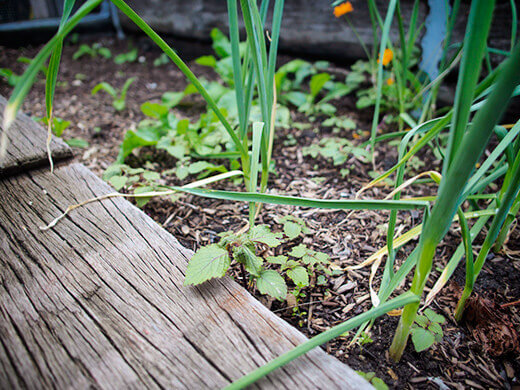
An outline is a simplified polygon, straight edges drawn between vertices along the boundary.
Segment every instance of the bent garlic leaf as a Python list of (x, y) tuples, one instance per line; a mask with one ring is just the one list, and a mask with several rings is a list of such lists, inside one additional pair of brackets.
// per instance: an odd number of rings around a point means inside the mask
[(283, 278), (276, 271), (270, 270), (262, 271), (257, 279), (257, 287), (260, 293), (269, 295), (277, 299), (282, 300), (286, 299), (287, 293), (287, 287), (285, 282)]
[(230, 265), (230, 259), (227, 251), (215, 244), (214, 244), (200, 248), (196, 253), (195, 253), (189, 262), (186, 273), (184, 285), (196, 285), (212, 278), (219, 278), (224, 276)]

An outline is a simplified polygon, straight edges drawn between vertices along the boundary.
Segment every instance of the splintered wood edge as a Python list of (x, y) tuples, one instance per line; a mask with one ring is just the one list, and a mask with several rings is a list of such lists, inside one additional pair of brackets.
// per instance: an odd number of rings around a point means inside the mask
[[(5, 177), (39, 167), (50, 166), (46, 147), (47, 135), (47, 130), (37, 123), (24, 113), (19, 112), (16, 119), (7, 132), (7, 139), (6, 152), (4, 156), (0, 156), (0, 177)], [(52, 135), (50, 146), (53, 161), (58, 162), (64, 159), (72, 157), (72, 150), (64, 141)], [(4, 110), (8, 101), (4, 97), (0, 96), (0, 127), (2, 122)], [(5, 129), (0, 128), (0, 140), (5, 137)]]

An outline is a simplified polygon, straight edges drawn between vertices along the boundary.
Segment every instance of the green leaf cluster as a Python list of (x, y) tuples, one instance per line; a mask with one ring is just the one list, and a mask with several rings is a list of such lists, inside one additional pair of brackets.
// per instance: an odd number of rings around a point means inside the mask
[(307, 234), (311, 232), (302, 219), (291, 216), (285, 216), (278, 219), (279, 223), (283, 225), (284, 233), (272, 231), (268, 225), (256, 225), (246, 233), (238, 235), (228, 232), (220, 234), (221, 239), (218, 243), (203, 247), (196, 252), (189, 264), (186, 272), (185, 285), (198, 284), (210, 279), (222, 277), (230, 266), (232, 260), (242, 264), (250, 279), (256, 281), (256, 285), (260, 293), (269, 295), (280, 300), (286, 300), (288, 288), (284, 275), (293, 283), (297, 292), (310, 285), (310, 276), (318, 271), (330, 274), (328, 267), (330, 263), (329, 257), (325, 253), (317, 252), (303, 244), (296, 245), (287, 255), (265, 255), (265, 258), (258, 255), (260, 248), (277, 248), (283, 243), (296, 239), (303, 233)]
[(420, 352), (429, 348), (435, 343), (442, 341), (443, 335), (442, 324), (446, 321), (444, 317), (436, 313), (432, 309), (428, 308), (424, 312), (424, 314), (417, 315), (415, 319), (415, 323), (411, 330), (412, 337), (412, 341), (416, 351)]

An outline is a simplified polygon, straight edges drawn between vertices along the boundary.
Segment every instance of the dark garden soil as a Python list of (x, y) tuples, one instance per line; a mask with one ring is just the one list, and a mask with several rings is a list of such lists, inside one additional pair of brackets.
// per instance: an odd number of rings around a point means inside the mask
[[(520, 229), (515, 229), (503, 251), (489, 258), (479, 278), (463, 324), (455, 324), (453, 310), (464, 282), (464, 264), (460, 265), (450, 283), (435, 298), (430, 307), (447, 318), (443, 340), (424, 352), (416, 353), (410, 342), (399, 365), (388, 362), (387, 351), (399, 318), (387, 315), (379, 318), (371, 330), (372, 343), (349, 345), (351, 339), (339, 338), (324, 346), (327, 351), (357, 370), (374, 372), (392, 388), (464, 389), (511, 388), (520, 385), (520, 345)], [(146, 101), (159, 100), (164, 91), (181, 91), (187, 84), (182, 74), (172, 65), (153, 66), (151, 62), (161, 54), (145, 40), (137, 39), (133, 45), (139, 49), (139, 61), (118, 66), (110, 59), (83, 57), (79, 60), (71, 60), (79, 45), (65, 45), (55, 102), (55, 115), (72, 122), (71, 127), (65, 131), (64, 138), (81, 138), (89, 142), (87, 149), (74, 148), (76, 160), (83, 163), (99, 175), (114, 161), (125, 132), (144, 118), (139, 106)], [(354, 270), (348, 268), (360, 263), (385, 244), (385, 225), (389, 216), (386, 212), (358, 211), (347, 217), (346, 212), (264, 205), (258, 221), (279, 228), (274, 218), (290, 214), (304, 218), (312, 230), (311, 234), (298, 239), (313, 248), (329, 254), (335, 267), (346, 271), (329, 278), (324, 285), (306, 288), (297, 306), (294, 297), (283, 303), (261, 296), (247, 284), (238, 268), (231, 275), (260, 299), (265, 305), (306, 334), (312, 336), (369, 309), (371, 305), (368, 284), (370, 266)], [(347, 115), (357, 123), (358, 129), (335, 134), (320, 125), (320, 117), (313, 124), (296, 111), (292, 112), (293, 121), (311, 123), (308, 129), (283, 129), (278, 132), (273, 153), (277, 173), (271, 176), (269, 192), (327, 199), (353, 197), (362, 186), (370, 181), (371, 166), (352, 158), (339, 168), (321, 157), (314, 159), (302, 155), (302, 147), (318, 142), (322, 136), (342, 136), (360, 143), (367, 139), (371, 116), (369, 111), (360, 112), (355, 109), (355, 97), (349, 96), (334, 102), (339, 115)], [(229, 230), (237, 231), (247, 224), (247, 205), (203, 198), (186, 195), (176, 202), (166, 199), (153, 199), (143, 210), (175, 236), (183, 245), (194, 250), (217, 239), (217, 233)], [(133, 75), (138, 78), (128, 91), (127, 110), (120, 113), (113, 110), (109, 96), (102, 93), (92, 97), (90, 90), (99, 82), (106, 81), (118, 88)], [(455, 223), (438, 250), (436, 261), (428, 286), (431, 287), (460, 241), (459, 227)], [(137, 166), (146, 162), (159, 172), (171, 168), (175, 162), (169, 155), (145, 148), (130, 157), (127, 163)], [(15, 62), (19, 56), (34, 57), (37, 47), (18, 49), (0, 48), (0, 65), (21, 73), (25, 65)], [(44, 116), (44, 85), (41, 79), (23, 104), (25, 112), (37, 117)], [(376, 170), (381, 172), (396, 163), (396, 147), (383, 143), (378, 145)], [(401, 212), (397, 224), (403, 233), (422, 220), (418, 212)], [(175, 110), (179, 116), (195, 118), (204, 108), (202, 100), (195, 97), (188, 106)], [(97, 39), (115, 54), (129, 51), (128, 45), (108, 38)], [(423, 195), (435, 193), (435, 186), (424, 184), (406, 190), (404, 195)], [(439, 164), (429, 150), (418, 157), (427, 164), (417, 170), (439, 169)], [(390, 192), (389, 187), (376, 187), (363, 196), (381, 199)], [(213, 80), (217, 77), (207, 68), (190, 63), (195, 73)], [(398, 264), (412, 250), (414, 242), (399, 252)], [(0, 94), (7, 97), (12, 89), (1, 79)], [(231, 183), (219, 183), (218, 188), (239, 189)], [(378, 287), (382, 273), (381, 266), (372, 285)], [(340, 174), (340, 168), (350, 167), (350, 172), (344, 179)], [(331, 71), (344, 75), (347, 70), (337, 66)], [(278, 247), (275, 254), (285, 253), (290, 248)], [(180, 184), (173, 176), (166, 184)]]

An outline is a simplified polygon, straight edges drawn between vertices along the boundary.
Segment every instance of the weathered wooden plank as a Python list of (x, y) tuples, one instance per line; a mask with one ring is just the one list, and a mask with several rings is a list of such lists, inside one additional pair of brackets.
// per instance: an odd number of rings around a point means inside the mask
[[(75, 164), (57, 169), (53, 175), (46, 171), (31, 172), (0, 181), (0, 192), (4, 200), (0, 203), (0, 363), (2, 383), (17, 387), (136, 388), (219, 388), (305, 340), (302, 334), (272, 313), (241, 287), (229, 279), (215, 280), (198, 287), (182, 287), (189, 251), (181, 247), (176, 240), (142, 212), (123, 199), (111, 199), (91, 204), (77, 210), (51, 230), (42, 232), (38, 226), (46, 224), (71, 204), (110, 192), (110, 188), (82, 165)], [(356, 388), (369, 388), (368, 384), (349, 368), (319, 348), (258, 382), (260, 388)]]
[[(7, 141), (8, 139), (6, 154), (0, 157), (0, 177), (19, 172), (31, 168), (49, 165), (47, 154), (46, 145), (47, 131), (33, 121), (33, 120), (23, 113), (19, 113), (16, 120), (11, 126), (7, 134)], [(53, 137), (51, 144), (51, 151), (54, 161), (57, 161), (72, 156), (72, 151), (60, 138)], [(0, 126), (2, 122), (3, 112), (7, 102), (6, 99), (0, 96)], [(4, 129), (0, 127), (0, 138), (3, 135)]]

